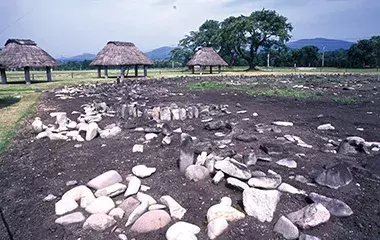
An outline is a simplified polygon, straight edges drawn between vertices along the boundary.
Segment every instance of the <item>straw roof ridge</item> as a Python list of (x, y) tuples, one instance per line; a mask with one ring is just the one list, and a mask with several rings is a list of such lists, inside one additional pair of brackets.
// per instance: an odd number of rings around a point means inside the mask
[(34, 41), (27, 39), (9, 39), (6, 43), (4, 48), (0, 52), (0, 66), (3, 68), (16, 68), (33, 67), (37, 68), (46, 67), (52, 67), (57, 66), (60, 64), (45, 51), (37, 46), (37, 45)]
[(228, 65), (217, 53), (213, 48), (208, 47), (204, 47), (199, 50), (198, 50), (187, 64), (187, 66), (228, 66)]
[(141, 65), (153, 65), (152, 61), (140, 50), (131, 42), (109, 41), (105, 47), (99, 52), (95, 58), (90, 64), (92, 66), (120, 66)]

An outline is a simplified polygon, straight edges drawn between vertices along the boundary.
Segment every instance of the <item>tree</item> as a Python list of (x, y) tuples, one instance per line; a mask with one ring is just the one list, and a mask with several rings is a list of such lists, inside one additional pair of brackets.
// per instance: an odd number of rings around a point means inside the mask
[(299, 66), (309, 67), (313, 66), (317, 66), (319, 61), (319, 51), (318, 47), (314, 46), (305, 46), (298, 50), (294, 50), (293, 53), (292, 57), (295, 63)]
[(285, 43), (289, 41), (291, 37), (290, 33), (293, 29), (292, 25), (288, 22), (286, 17), (280, 15), (275, 11), (263, 9), (264, 10), (252, 12), (249, 16), (229, 17), (221, 23), (221, 38), (223, 42), (223, 45), (228, 45), (233, 46), (233, 52), (248, 62), (249, 66), (249, 70), (255, 69), (255, 58), (260, 48), (276, 48), (285, 46)]
[(380, 61), (380, 36), (375, 36), (370, 39), (361, 40), (351, 46), (348, 52), (348, 56), (350, 63), (352, 67), (379, 67)]

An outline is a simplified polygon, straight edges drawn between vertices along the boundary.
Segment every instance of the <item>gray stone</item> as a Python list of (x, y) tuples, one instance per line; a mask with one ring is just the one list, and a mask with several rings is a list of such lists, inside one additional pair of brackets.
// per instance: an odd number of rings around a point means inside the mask
[(262, 150), (269, 155), (278, 155), (283, 153), (283, 147), (281, 145), (270, 143), (264, 143), (260, 145), (260, 149)]
[(216, 130), (218, 130), (231, 129), (231, 125), (221, 120), (216, 120), (218, 121), (214, 121), (206, 123), (204, 128), (207, 130), (211, 131)]
[(278, 188), (279, 191), (288, 193), (292, 194), (307, 195), (305, 191), (298, 189), (294, 187), (289, 184), (285, 183), (282, 183)]
[(188, 167), (194, 163), (194, 154), (193, 141), (190, 135), (183, 133), (181, 135), (181, 139), (180, 154), (179, 167), (181, 172), (185, 172)]
[(38, 117), (36, 117), (32, 124), (32, 128), (35, 133), (41, 133), (44, 129), (43, 123), (42, 122), (40, 118)]
[(158, 137), (158, 135), (154, 133), (148, 133), (145, 135), (145, 139), (148, 141), (152, 140)]
[(244, 190), (249, 188), (249, 187), (246, 183), (239, 180), (235, 178), (230, 177), (226, 179), (227, 183), (228, 184), (237, 188), (241, 190)]
[(142, 202), (148, 202), (149, 207), (151, 205), (157, 204), (157, 202), (154, 198), (147, 194), (140, 192), (138, 192), (136, 196), (139, 201)]
[(252, 153), (245, 154), (243, 157), (243, 160), (244, 164), (248, 166), (252, 166), (256, 164), (257, 160), (257, 158), (254, 152), (250, 152)]
[(176, 108), (171, 110), (172, 114), (172, 119), (175, 120), (180, 120), (180, 109)]
[(165, 205), (161, 204), (152, 204), (154, 205), (150, 205), (148, 208), (148, 211), (159, 210), (165, 209), (166, 207)]
[(145, 213), (140, 217), (136, 220), (136, 221), (132, 226), (130, 230), (133, 232), (142, 233), (146, 233), (154, 231), (156, 231), (167, 226), (171, 220), (171, 218), (167, 212), (163, 210), (156, 210), (152, 211), (149, 211)]
[(124, 195), (126, 197), (128, 197), (132, 195), (137, 194), (141, 186), (141, 180), (138, 178), (134, 176), (132, 177), (131, 177), (130, 181), (129, 181), (127, 189)]
[(269, 189), (275, 189), (281, 184), (282, 180), (281, 176), (279, 175), (267, 175), (269, 176), (254, 177), (250, 179), (249, 178), (248, 184), (249, 186), (258, 188)]
[(102, 196), (98, 198), (97, 198), (86, 207), (85, 210), (89, 213), (93, 214), (100, 213), (104, 213), (106, 214), (110, 212), (115, 206), (115, 204), (111, 198), (106, 196)]
[(223, 179), (225, 175), (224, 174), (222, 171), (218, 171), (214, 176), (212, 180), (213, 183), (215, 184), (219, 184)]
[(299, 238), (299, 240), (321, 240), (320, 238), (313, 236), (305, 234), (301, 234)]
[(133, 211), (129, 216), (127, 221), (125, 225), (127, 227), (134, 223), (139, 217), (147, 211), (149, 205), (148, 202), (142, 202), (138, 207), (133, 210)]
[(330, 215), (329, 211), (321, 204), (315, 203), (307, 206), (295, 212), (291, 213), (287, 215), (288, 219), (298, 226), (299, 227), (303, 229), (308, 229), (319, 225), (326, 222), (330, 219)]
[(103, 231), (115, 225), (117, 223), (116, 222), (113, 218), (113, 217), (106, 215), (108, 214), (101, 213), (97, 213), (99, 214), (92, 214), (85, 222), (83, 226), (83, 229), (87, 230), (91, 229), (97, 231)]
[(43, 201), (46, 202), (50, 202), (56, 199), (58, 197), (54, 196), (56, 195), (50, 194), (44, 198)]
[(132, 151), (133, 153), (140, 152), (142, 153), (144, 148), (144, 146), (139, 144), (135, 144), (132, 149)]
[(169, 107), (163, 107), (162, 109), (161, 107), (160, 116), (160, 120), (165, 121), (171, 121), (171, 111)]
[(317, 183), (323, 186), (326, 186), (330, 188), (337, 189), (341, 187), (345, 186), (351, 183), (353, 179), (352, 173), (351, 172), (349, 168), (344, 164), (337, 164), (330, 168), (323, 170), (323, 172), (319, 174), (315, 180)]
[(299, 235), (299, 231), (297, 227), (288, 219), (284, 216), (281, 216), (274, 226), (274, 231), (282, 235), (285, 239), (289, 239), (289, 240), (293, 239), (297, 239)]
[(104, 139), (114, 138), (115, 137), (122, 131), (120, 127), (117, 126), (110, 129), (107, 129), (100, 131), (99, 130), (100, 136), (103, 140)]
[(133, 211), (140, 205), (140, 201), (133, 197), (130, 197), (126, 199), (117, 207), (120, 208), (125, 211), (125, 216), (128, 218)]
[(173, 133), (173, 129), (171, 127), (168, 123), (164, 123), (161, 130), (162, 134), (165, 134), (163, 135), (168, 136), (172, 134)]
[(169, 208), (170, 213), (171, 217), (178, 220), (182, 219), (187, 210), (185, 209), (177, 202), (171, 197), (169, 196), (162, 196), (160, 199), (161, 203), (162, 203)]
[(186, 178), (190, 180), (195, 182), (203, 180), (207, 178), (209, 178), (209, 173), (208, 169), (202, 166), (198, 165), (190, 165), (186, 170), (185, 174)]
[(101, 189), (122, 181), (122, 177), (114, 170), (110, 170), (102, 174), (91, 180), (86, 185), (96, 190)]
[(226, 159), (222, 161), (217, 161), (215, 164), (215, 169), (223, 171), (224, 173), (236, 178), (244, 180), (248, 180), (251, 176), (251, 173), (247, 166), (236, 161), (232, 159)]
[(277, 165), (278, 163), (278, 165), (293, 169), (293, 168), (297, 168), (297, 162), (293, 161), (295, 160), (287, 159), (282, 159), (276, 162)]
[(257, 141), (257, 137), (255, 135), (245, 132), (244, 133), (237, 136), (235, 138), (237, 141), (246, 142), (250, 143), (249, 142)]
[(55, 214), (59, 216), (70, 212), (78, 208), (78, 205), (75, 200), (74, 200), (70, 198), (65, 198), (60, 200), (56, 203), (55, 204)]
[(352, 209), (345, 203), (344, 202), (337, 199), (330, 198), (313, 192), (314, 193), (309, 194), (309, 198), (315, 203), (319, 203), (321, 204), (329, 210), (330, 214), (334, 216), (340, 217), (344, 217), (351, 216), (353, 213)]
[(180, 108), (179, 113), (179, 120), (184, 121), (186, 118), (186, 109), (182, 108)]
[(209, 239), (215, 239), (221, 235), (226, 231), (228, 227), (228, 223), (226, 219), (224, 217), (220, 217), (218, 218), (217, 218), (208, 223), (207, 228), (207, 234)]
[(330, 130), (335, 130), (335, 127), (330, 124), (332, 123), (327, 123), (329, 124), (324, 124), (317, 127), (317, 130), (321, 130), (325, 131)]
[(95, 122), (91, 122), (88, 126), (86, 134), (86, 141), (90, 141), (96, 137), (98, 133), (98, 128), (99, 130), (98, 124)]
[(288, 127), (289, 126), (293, 126), (293, 123), (291, 122), (280, 121), (276, 121), (271, 124), (278, 126), (283, 126)]
[(113, 197), (121, 194), (125, 192), (126, 188), (126, 185), (120, 183), (116, 183), (112, 185), (102, 189), (100, 189), (95, 192), (95, 196), (97, 197), (106, 196)]
[(62, 225), (69, 225), (71, 224), (83, 222), (85, 219), (84, 215), (80, 212), (75, 212), (61, 217), (55, 220), (55, 223)]
[(119, 208), (115, 208), (111, 210), (108, 215), (111, 216), (116, 219), (120, 219), (118, 220), (122, 219), (125, 213), (125, 211), (123, 209)]
[(170, 145), (171, 143), (171, 137), (169, 136), (165, 136), (162, 140), (162, 144), (165, 145)]
[(156, 168), (152, 167), (148, 167), (145, 165), (138, 165), (132, 168), (132, 173), (136, 176), (141, 178), (145, 178), (150, 176), (154, 173), (156, 172)]
[(243, 195), (243, 203), (245, 212), (250, 216), (253, 216), (261, 222), (271, 222), (273, 219), (273, 215), (276, 209), (278, 203), (280, 199), (281, 193), (276, 190), (263, 190), (252, 188), (244, 190)]

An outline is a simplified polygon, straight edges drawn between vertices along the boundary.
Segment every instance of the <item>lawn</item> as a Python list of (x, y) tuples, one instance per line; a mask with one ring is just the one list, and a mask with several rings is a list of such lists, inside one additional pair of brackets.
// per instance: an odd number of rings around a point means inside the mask
[[(53, 71), (53, 82), (47, 82), (45, 72), (39, 71), (31, 71), (32, 85), (25, 85), (23, 72), (18, 71), (14, 72), (7, 72), (8, 84), (4, 85), (0, 85), (0, 153), (4, 151), (10, 142), (15, 130), (25, 117), (34, 111), (39, 97), (42, 91), (46, 91), (62, 87), (66, 85), (74, 85), (88, 83), (107, 82), (111, 82), (115, 81), (119, 71), (115, 69), (109, 71), (110, 78), (96, 78), (97, 74), (96, 70), (76, 71)], [(293, 68), (263, 68), (259, 71), (249, 72), (245, 72), (246, 67), (237, 67), (233, 68), (225, 68), (222, 74), (227, 75), (244, 75), (283, 74), (318, 74), (322, 73), (331, 74), (345, 73), (368, 74), (380, 74), (374, 69), (337, 69), (333, 68), (296, 70)], [(227, 86), (223, 84), (209, 82), (202, 85), (189, 85), (189, 88), (197, 90), (204, 89), (220, 89), (227, 88), (248, 93), (248, 94), (262, 96), (278, 96), (302, 98), (310, 98), (315, 96), (315, 92), (301, 91), (290, 89), (276, 89), (269, 87), (261, 89), (257, 89), (247, 86)], [(192, 74), (185, 68), (176, 68), (172, 69), (148, 69), (148, 78), (188, 76)], [(134, 69), (131, 69), (127, 72), (130, 76), (134, 74)], [(143, 74), (141, 68), (139, 74)], [(205, 73), (203, 76), (210, 75)], [(334, 101), (342, 101), (338, 99)]]

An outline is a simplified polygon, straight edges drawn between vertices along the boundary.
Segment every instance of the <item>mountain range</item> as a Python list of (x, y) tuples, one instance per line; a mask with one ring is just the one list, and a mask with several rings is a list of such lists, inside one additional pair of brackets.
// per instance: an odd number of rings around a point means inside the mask
[[(318, 47), (322, 52), (325, 46), (325, 51), (332, 51), (342, 49), (348, 50), (354, 42), (350, 42), (341, 40), (321, 38), (314, 38), (312, 39), (302, 39), (288, 43), (287, 46), (292, 49), (299, 49), (305, 46), (312, 45)], [(168, 59), (171, 55), (171, 51), (175, 47), (164, 46), (145, 53), (151, 60)], [(83, 53), (83, 54), (71, 57), (63, 57), (56, 59), (61, 62), (92, 60), (95, 58), (96, 54), (87, 53)]]

